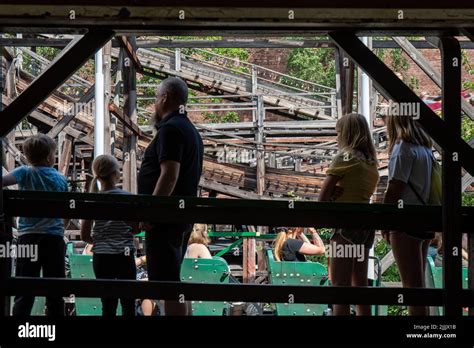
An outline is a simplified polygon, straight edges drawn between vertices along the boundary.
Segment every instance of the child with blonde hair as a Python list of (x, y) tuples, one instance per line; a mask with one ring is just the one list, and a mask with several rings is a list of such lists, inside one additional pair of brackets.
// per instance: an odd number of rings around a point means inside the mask
[[(65, 278), (65, 253), (64, 232), (66, 221), (60, 218), (52, 218), (20, 217), (18, 228), (18, 245), (33, 246), (37, 249), (38, 260), (30, 258), (17, 258), (16, 265), (16, 276), (31, 277), (39, 277), (42, 270), (43, 277)], [(3, 186), (9, 186), (17, 184), (20, 190), (57, 192), (68, 192), (67, 179), (54, 168), (56, 150), (57, 146), (53, 139), (43, 134), (37, 134), (24, 141), (22, 149), (29, 165), (16, 168), (9, 174), (2, 176)], [(29, 316), (34, 303), (35, 296), (16, 296), (13, 311), (13, 316)], [(54, 316), (64, 316), (64, 302), (62, 297), (56, 297), (46, 296), (47, 315)]]
[(187, 249), (185, 254), (185, 258), (200, 258), (211, 259), (212, 256), (208, 248), (208, 245), (210, 241), (207, 232), (207, 228), (208, 230), (207, 224), (194, 224), (188, 243)]
[[(92, 250), (93, 254), (93, 268), (97, 279), (123, 279), (136, 280), (135, 249), (133, 238), (133, 234), (137, 232), (138, 224), (128, 223), (123, 221), (97, 220), (93, 222), (90, 220), (83, 220), (81, 224), (81, 238), (85, 241), (93, 244)], [(117, 160), (113, 157), (109, 155), (100, 155), (93, 162), (92, 166), (94, 177), (91, 184), (90, 192), (94, 193), (98, 191), (97, 184), (100, 184), (100, 193), (113, 194), (130, 194), (130, 193), (116, 187), (120, 177), (120, 169)], [(118, 304), (118, 298), (102, 298), (102, 306), (103, 316), (108, 317), (116, 316), (116, 312)], [(135, 300), (120, 298), (123, 316), (135, 316)]]
[[(353, 113), (341, 117), (336, 124), (337, 139), (339, 152), (332, 162), (326, 173), (327, 177), (324, 182), (319, 197), (319, 201), (352, 202), (369, 203), (370, 199), (376, 188), (379, 178), (377, 163), (376, 152), (367, 122), (362, 115)], [(338, 228), (334, 230), (331, 239), (329, 258), (330, 265), (329, 270), (331, 282), (335, 286), (368, 286), (368, 253), (373, 244), (375, 231), (364, 229), (362, 225), (361, 228)], [(350, 315), (350, 305), (335, 304), (333, 308), (333, 315)], [(364, 305), (356, 305), (356, 315), (370, 315), (370, 306)], [(346, 252), (342, 255), (338, 252), (332, 252), (340, 250), (350, 251), (363, 250), (364, 255)]]

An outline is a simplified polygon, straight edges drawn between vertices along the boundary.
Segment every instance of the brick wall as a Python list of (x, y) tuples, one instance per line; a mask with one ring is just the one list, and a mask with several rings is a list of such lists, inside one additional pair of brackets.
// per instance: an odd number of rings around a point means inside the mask
[[(403, 53), (403, 56), (409, 61), (409, 68), (401, 73), (405, 80), (410, 80), (411, 76), (415, 76), (419, 82), (419, 89), (414, 91), (419, 94), (426, 91), (430, 95), (440, 95), (441, 91), (439, 87), (431, 80), (429, 76), (422, 71), (412, 59), (407, 54)], [(439, 50), (435, 49), (421, 49), (420, 51), (424, 56), (437, 71), (441, 74), (441, 58)], [(462, 81), (468, 80), (474, 83), (474, 75), (469, 75), (468, 71), (462, 66)], [(474, 50), (467, 50), (467, 56), (472, 65), (474, 65)], [(389, 55), (385, 55), (385, 63), (390, 65), (390, 59)]]
[(249, 62), (270, 69), (283, 73), (287, 73), (287, 63), (289, 54), (291, 49), (283, 48), (254, 48), (249, 50)]

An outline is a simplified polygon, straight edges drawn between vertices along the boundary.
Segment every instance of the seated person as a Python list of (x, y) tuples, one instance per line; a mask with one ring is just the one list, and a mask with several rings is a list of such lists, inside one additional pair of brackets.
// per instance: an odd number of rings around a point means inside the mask
[(186, 251), (185, 258), (197, 258), (212, 259), (212, 256), (208, 248), (208, 245), (210, 241), (207, 232), (207, 224), (195, 224), (194, 226), (188, 242), (188, 247)]
[(320, 237), (314, 228), (310, 228), (308, 229), (312, 236), (312, 244), (308, 239), (304, 233), (305, 228), (283, 228), (285, 227), (277, 229), (278, 234), (275, 240), (274, 247), (274, 253), (276, 261), (296, 261), (305, 262), (306, 258), (305, 255), (320, 255), (325, 253), (325, 247)]

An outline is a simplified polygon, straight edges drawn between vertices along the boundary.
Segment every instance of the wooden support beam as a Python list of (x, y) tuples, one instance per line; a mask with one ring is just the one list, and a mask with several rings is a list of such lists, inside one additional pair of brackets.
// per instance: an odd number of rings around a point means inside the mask
[(103, 69), (102, 69), (104, 77), (104, 129), (103, 128), (104, 136), (104, 154), (112, 154), (113, 148), (112, 150), (111, 129), (111, 123), (109, 105), (112, 98), (112, 91), (111, 82), (112, 78), (111, 73), (111, 54), (112, 42), (110, 41), (106, 44), (105, 44), (102, 50), (103, 58)]
[(338, 47), (337, 47), (335, 51), (336, 65), (336, 89), (337, 97), (338, 117), (352, 112), (353, 102), (354, 80), (355, 68), (354, 63), (346, 53)]
[(460, 137), (456, 137), (446, 132), (446, 123), (437, 115), (407, 86), (369, 49), (353, 34), (334, 32), (329, 34), (336, 44), (348, 53), (352, 58), (373, 80), (376, 84), (378, 90), (382, 92), (387, 99), (391, 99), (399, 103), (408, 103), (419, 106), (419, 123), (433, 139), (437, 143), (445, 150), (458, 153), (460, 163), (469, 173), (474, 174), (474, 150)]
[[(276, 39), (247, 39), (233, 38), (213, 40), (195, 40), (167, 39), (159, 38), (155, 40), (145, 39), (137, 40), (137, 47), (140, 48), (236, 48), (327, 48), (335, 46), (333, 42), (329, 40), (308, 39), (302, 40)], [(17, 47), (65, 47), (71, 40), (67, 38), (42, 38), (44, 37), (28, 38), (25, 37), (21, 38), (0, 38), (0, 46)], [(373, 48), (398, 48), (397, 44), (391, 40), (374, 40), (373, 44)], [(419, 49), (429, 49), (433, 48), (431, 44), (425, 40), (411, 40), (410, 43), (415, 47)], [(461, 49), (474, 49), (474, 43), (467, 41), (460, 41)], [(121, 47), (119, 41), (114, 39), (112, 42), (112, 47)]]
[[(41, 112), (35, 110), (30, 112), (28, 116), (29, 117), (40, 122), (49, 127), (53, 127), (58, 123), (51, 117), (46, 115)], [(92, 139), (88, 138), (87, 135), (80, 131), (69, 126), (67, 126), (63, 129), (65, 133), (75, 138), (88, 144), (89, 145), (93, 145)], [(9, 106), (7, 105), (13, 101), (5, 95), (3, 95), (3, 105)]]
[(135, 135), (139, 136), (143, 136), (143, 132), (142, 132), (137, 124), (132, 122), (128, 117), (116, 104), (112, 103), (111, 102), (108, 106), (108, 110), (115, 116), (123, 123), (125, 127), (132, 131)]
[[(129, 40), (126, 36), (118, 36), (118, 41), (120, 45), (124, 50), (128, 57), (132, 62), (135, 66), (135, 68), (139, 73), (143, 70), (142, 66), (136, 52), (136, 45), (134, 46)], [(125, 63), (124, 65), (126, 66), (129, 64)]]
[(91, 101), (94, 95), (95, 84), (88, 88), (88, 89), (84, 94), (78, 101), (77, 103), (80, 107), (66, 113), (66, 115), (46, 134), (53, 139), (57, 137), (60, 132), (64, 130), (64, 128), (70, 124), (72, 120), (77, 116), (77, 110), (81, 110), (83, 105), (85, 105)]
[[(137, 40), (137, 47), (140, 48), (334, 48), (335, 46), (333, 42), (329, 40), (308, 39), (302, 40), (281, 39), (277, 38), (273, 39), (269, 39), (233, 38), (213, 40), (194, 40), (168, 39), (160, 38), (155, 40), (151, 40), (145, 39), (141, 40)], [(397, 44), (391, 40), (373, 40), (373, 48), (398, 48)], [(431, 44), (424, 40), (412, 40), (410, 43), (419, 49), (428, 49), (433, 48)], [(463, 49), (474, 49), (474, 44), (466, 41), (462, 41), (461, 45)], [(21, 44), (21, 42), (16, 43), (10, 39), (5, 43), (10, 43), (14, 44), (5, 46), (12, 46), (16, 44)], [(2, 41), (0, 38), (0, 45)]]
[[(321, 35), (332, 30), (353, 30), (362, 35), (367, 33), (374, 34), (391, 35), (395, 32), (411, 31), (415, 34), (430, 32), (446, 35), (459, 35), (461, 27), (472, 27), (472, 19), (474, 12), (468, 0), (458, 0), (447, 4), (443, 2), (431, 2), (423, 5), (407, 0), (380, 3), (374, 0), (359, 1), (355, 3), (345, 0), (326, 2), (304, 1), (290, 2), (286, 1), (272, 2), (265, 5), (255, 1), (242, 1), (238, 3), (217, 1), (180, 1), (179, 6), (186, 9), (186, 21), (180, 20), (177, 16), (175, 1), (157, 2), (142, 0), (138, 2), (128, 0), (111, 2), (107, 1), (81, 2), (74, 7), (76, 17), (73, 21), (68, 18), (67, 6), (59, 6), (53, 1), (27, 1), (28, 6), (18, 6), (26, 2), (17, 0), (14, 7), (9, 2), (0, 5), (0, 10), (4, 32), (57, 32), (59, 27), (62, 33), (80, 32), (86, 28), (119, 30), (122, 35), (135, 32), (174, 35), (195, 35), (208, 36), (212, 33), (218, 35), (242, 33), (264, 35), (268, 33), (279, 34), (290, 31), (295, 35)], [(296, 16), (289, 21), (288, 16), (288, 8), (293, 8)], [(402, 8), (405, 14), (402, 20), (397, 20), (397, 13)]]
[[(8, 98), (12, 99), (16, 97), (15, 72), (16, 71), (15, 60), (8, 60), (5, 62), (7, 66), (7, 70), (5, 82), (6, 92)], [(5, 164), (8, 171), (12, 171), (15, 166), (15, 158), (13, 154), (7, 150), (5, 158)], [(4, 138), (8, 144), (15, 146), (15, 131), (13, 130)]]
[(0, 118), (2, 121), (0, 125), (0, 136), (4, 136), (8, 133), (39, 104), (46, 98), (81, 66), (82, 66), (95, 51), (112, 38), (114, 32), (107, 30), (92, 30), (81, 38), (72, 41), (56, 58), (48, 68), (41, 73), (22, 94), (15, 99), (7, 108), (0, 113)]
[[(442, 80), (440, 72), (433, 68), (428, 59), (426, 59), (422, 53), (413, 46), (407, 38), (403, 37), (393, 37), (393, 39), (407, 54), (430, 78), (438, 87), (441, 87)], [(462, 109), (471, 120), (474, 120), (474, 109), (465, 99), (460, 96)]]
[[(124, 160), (122, 174), (123, 172), (123, 189), (136, 194), (137, 186), (137, 137), (128, 127), (124, 127), (123, 136), (123, 146)], [(129, 120), (131, 124), (137, 124), (137, 111), (136, 80), (136, 68), (134, 64), (126, 64), (126, 59), (125, 55), (126, 49), (122, 47), (124, 62), (122, 67), (123, 71), (123, 76), (124, 118)], [(136, 49), (136, 44), (134, 36), (127, 39), (131, 46), (133, 53)]]
[(204, 178), (201, 178), (199, 186), (207, 190), (218, 193), (228, 196), (237, 198), (246, 199), (268, 199), (267, 197), (263, 197), (258, 195), (253, 192), (240, 189), (232, 186), (219, 183), (212, 180), (208, 180)]
[[(256, 242), (255, 238), (249, 237), (244, 238), (243, 245), (243, 283), (254, 283), (256, 275)], [(249, 226), (249, 232), (256, 232), (254, 226)]]
[(70, 136), (66, 135), (63, 142), (62, 147), (62, 151), (59, 157), (58, 169), (60, 173), (64, 175), (64, 176), (68, 176), (68, 174), (70, 163), (72, 152), (73, 138)]

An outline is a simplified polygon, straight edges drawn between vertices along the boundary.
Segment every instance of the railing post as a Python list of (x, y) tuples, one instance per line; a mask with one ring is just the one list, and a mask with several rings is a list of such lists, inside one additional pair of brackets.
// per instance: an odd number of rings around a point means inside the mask
[[(442, 150), (442, 193), (443, 198), (442, 207), (443, 241), (443, 265), (444, 303), (445, 315), (452, 316), (462, 316), (462, 306), (459, 301), (462, 293), (462, 235), (460, 226), (461, 222), (461, 165), (456, 151)], [(438, 41), (442, 59), (442, 113), (446, 126), (446, 131), (452, 138), (459, 138), (461, 134), (461, 56), (460, 43), (453, 37), (443, 37)]]
[[(336, 92), (331, 92), (331, 116), (337, 119), (338, 117), (339, 112), (338, 101), (336, 96)], [(342, 110), (342, 105), (341, 108)]]
[(176, 48), (175, 51), (174, 68), (175, 71), (181, 71), (181, 50), (180, 48)]
[(252, 67), (252, 94), (255, 95), (257, 94), (258, 88), (258, 74), (256, 65), (253, 64)]

